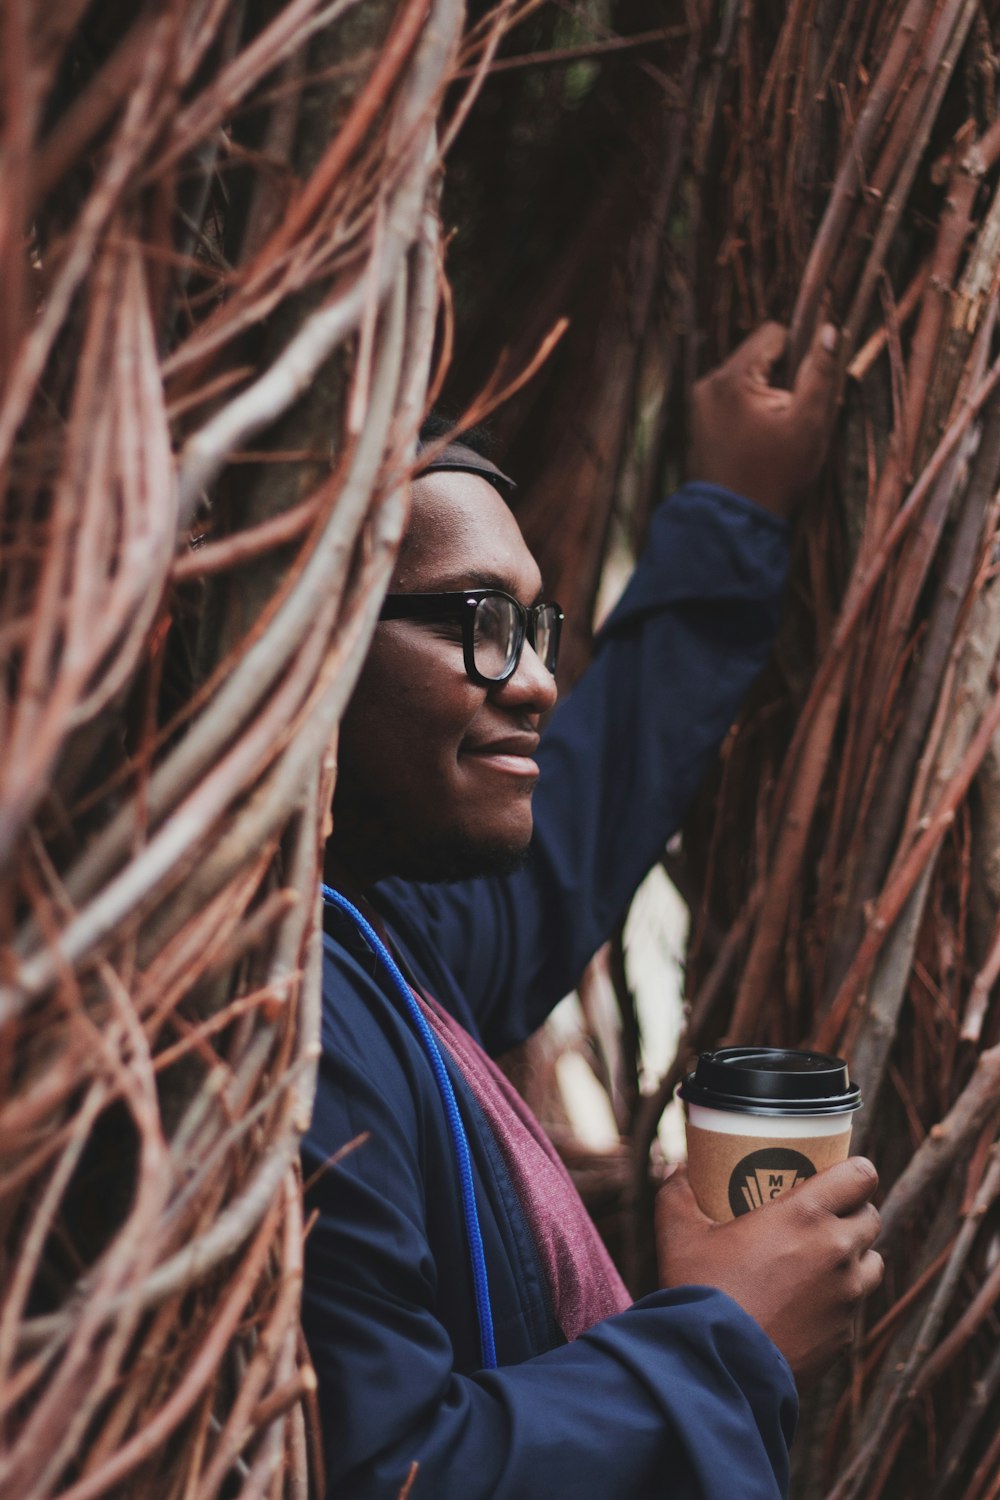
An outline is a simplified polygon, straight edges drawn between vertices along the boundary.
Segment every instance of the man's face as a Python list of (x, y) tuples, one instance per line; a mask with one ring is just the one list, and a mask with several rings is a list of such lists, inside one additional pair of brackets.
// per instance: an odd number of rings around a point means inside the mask
[[(427, 880), (457, 878), (510, 867), (526, 850), (532, 830), (531, 797), (539, 771), (533, 759), (539, 718), (556, 701), (555, 681), (526, 641), (516, 673), (504, 684), (474, 684), (466, 675), (459, 622), (381, 621), (342, 726), (331, 851), (342, 870), (363, 883), (389, 874)], [(392, 593), (459, 591), (466, 588), (497, 587), (529, 606), (540, 598), (541, 576), (509, 509), (492, 485), (473, 473), (434, 472), (414, 482), (411, 520), (391, 586)]]

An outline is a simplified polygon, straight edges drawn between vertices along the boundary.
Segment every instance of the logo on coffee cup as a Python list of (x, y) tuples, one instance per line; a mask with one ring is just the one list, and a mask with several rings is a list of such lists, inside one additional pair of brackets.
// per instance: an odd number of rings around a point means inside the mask
[(731, 1210), (734, 1216), (741, 1216), (785, 1194), (798, 1183), (814, 1175), (816, 1169), (808, 1158), (799, 1152), (783, 1147), (768, 1147), (750, 1153), (737, 1164), (730, 1177), (728, 1195)]

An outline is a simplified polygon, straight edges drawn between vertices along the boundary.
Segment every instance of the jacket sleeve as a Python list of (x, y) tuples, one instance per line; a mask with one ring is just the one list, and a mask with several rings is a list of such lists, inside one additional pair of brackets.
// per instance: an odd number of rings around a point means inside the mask
[(380, 888), (389, 917), (416, 952), (430, 950), (448, 967), (459, 992), (466, 996), (489, 1051), (497, 1053), (530, 1035), (557, 1001), (575, 985), (585, 965), (624, 913), (635, 890), (674, 833), (768, 653), (779, 619), (788, 558), (787, 525), (752, 503), (711, 485), (686, 485), (655, 513), (647, 547), (628, 587), (601, 634), (593, 663), (547, 727), (538, 756), (542, 772), (534, 798), (534, 836), (527, 865), (512, 875), (431, 887), (389, 882)]
[(776, 1500), (787, 1492), (788, 1450), (796, 1405), (792, 1379), (784, 1360), (756, 1324), (724, 1294), (703, 1286), (656, 1293), (565, 1345), (491, 1372), (456, 1373), (456, 1351), (435, 1309), (451, 1270), (435, 1264), (425, 1228), (435, 1189), (419, 1162), (427, 1124), (412, 1090), (381, 1087), (392, 1060), (362, 1068), (348, 1045), (324, 1059), (312, 1139), (304, 1157), (307, 1174), (323, 1160), (318, 1142), (361, 1137), (358, 1147), (320, 1176), (309, 1197), (316, 1215), (307, 1240), (303, 1323), (320, 1384), (330, 1500), (396, 1500), (416, 1465), (410, 1500), (625, 1500)]

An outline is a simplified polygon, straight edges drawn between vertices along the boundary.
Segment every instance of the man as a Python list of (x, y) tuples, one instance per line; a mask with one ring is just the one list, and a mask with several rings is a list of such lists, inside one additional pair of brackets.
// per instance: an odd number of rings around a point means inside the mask
[[(484, 457), (453, 444), (413, 483), (413, 513), (372, 649), (343, 725), (327, 875), (332, 893), (325, 940), (323, 1066), (305, 1159), (317, 1215), (308, 1239), (303, 1322), (319, 1378), (330, 1495), (438, 1500), (641, 1500), (645, 1497), (760, 1500), (786, 1492), (796, 1375), (823, 1368), (848, 1338), (857, 1304), (880, 1280), (873, 1167), (857, 1159), (828, 1170), (775, 1204), (723, 1226), (699, 1214), (680, 1168), (657, 1196), (660, 1290), (632, 1305), (571, 1186), (536, 1124), (489, 1060), (536, 1029), (610, 932), (675, 827), (770, 646), (786, 568), (786, 511), (817, 472), (829, 428), (835, 361), (832, 330), (823, 330), (790, 393), (767, 383), (785, 333), (767, 324), (696, 391), (691, 480), (654, 515), (648, 547), (584, 677), (539, 738), (539, 720), (553, 705), (558, 619), (504, 497), (510, 482)], [(324, 1173), (322, 1163), (352, 1139), (356, 1147)]]

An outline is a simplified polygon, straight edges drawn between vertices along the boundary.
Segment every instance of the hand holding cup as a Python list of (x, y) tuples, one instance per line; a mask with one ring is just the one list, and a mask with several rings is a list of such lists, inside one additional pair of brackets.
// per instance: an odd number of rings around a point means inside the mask
[(799, 1378), (823, 1370), (851, 1338), (858, 1305), (882, 1281), (883, 1261), (873, 1248), (880, 1220), (872, 1200), (879, 1179), (873, 1165), (861, 1156), (848, 1159), (853, 1115), (863, 1102), (843, 1060), (820, 1053), (786, 1049), (731, 1047), (704, 1053), (679, 1090), (687, 1115), (688, 1167), (678, 1169), (658, 1195), (656, 1215), (657, 1252), (662, 1286), (693, 1282), (715, 1286), (731, 1295), (768, 1332)]
[(882, 1257), (872, 1248), (879, 1230), (879, 1215), (871, 1201), (879, 1181), (874, 1166), (863, 1157), (852, 1157), (812, 1176), (758, 1210), (721, 1223), (707, 1217), (698, 1206), (684, 1167), (678, 1167), (661, 1189), (656, 1200), (656, 1242), (661, 1287), (692, 1284), (711, 1285), (727, 1293), (755, 1319), (783, 1353), (797, 1378), (819, 1374), (852, 1339), (855, 1316), (861, 1303), (882, 1282)]

